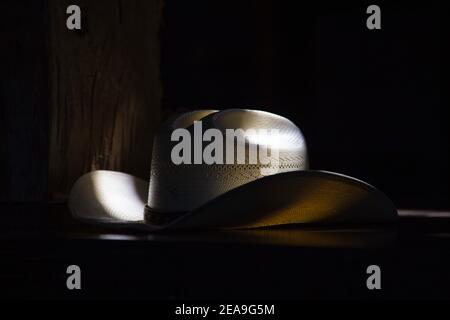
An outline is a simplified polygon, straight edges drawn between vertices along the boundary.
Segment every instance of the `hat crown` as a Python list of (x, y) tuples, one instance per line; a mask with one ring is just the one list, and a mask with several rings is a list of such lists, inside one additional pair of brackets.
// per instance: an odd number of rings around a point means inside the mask
[[(207, 110), (202, 110), (185, 113), (167, 121), (155, 136), (153, 148), (149, 189), (148, 205), (152, 210), (163, 213), (183, 212), (192, 210), (228, 191), (242, 185), (271, 174), (296, 170), (308, 170), (308, 160), (306, 144), (301, 130), (291, 121), (283, 117), (268, 112), (245, 109), (230, 109), (225, 111)], [(176, 129), (183, 129), (190, 134), (191, 161), (187, 163), (175, 164), (172, 157), (174, 148), (179, 142), (171, 140)], [(207, 145), (218, 141), (210, 139), (205, 142), (203, 134), (210, 129), (214, 129), (220, 133), (223, 149), (222, 161), (218, 163), (208, 164), (202, 159), (203, 151)], [(239, 143), (237, 137), (230, 134), (234, 132), (245, 132), (245, 163), (237, 162)], [(257, 157), (256, 162), (252, 162), (251, 150), (260, 150), (266, 147), (269, 162), (262, 163), (261, 158)]]

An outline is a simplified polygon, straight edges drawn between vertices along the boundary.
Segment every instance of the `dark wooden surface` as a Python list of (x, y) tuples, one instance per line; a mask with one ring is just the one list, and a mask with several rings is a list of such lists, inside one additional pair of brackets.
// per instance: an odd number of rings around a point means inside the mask
[[(446, 218), (407, 218), (394, 225), (380, 227), (352, 228), (317, 228), (297, 227), (229, 232), (207, 231), (149, 233), (94, 227), (72, 220), (64, 206), (2, 205), (0, 209), (6, 218), (3, 222), (4, 229), (0, 237), (0, 279), (2, 286), (0, 297), (41, 299), (45, 298), (72, 299), (114, 298), (163, 300), (196, 299), (222, 302), (239, 299), (261, 299), (271, 302), (282, 300), (313, 299), (391, 299), (420, 298), (450, 299), (450, 260), (448, 254), (450, 247), (450, 220)], [(82, 290), (77, 292), (66, 290), (66, 267), (72, 264), (80, 265), (82, 272)], [(382, 291), (369, 291), (366, 287), (366, 267), (373, 264), (379, 265), (382, 271)], [(26, 222), (19, 217), (24, 213), (30, 217)]]
[(100, 0), (92, 1), (81, 0), (77, 1), (82, 13), (82, 29), (78, 31), (69, 31), (65, 26), (67, 16), (66, 9), (74, 1), (64, 0), (50, 0), (50, 54), (51, 104), (49, 139), (50, 143), (49, 160), (49, 191), (52, 199), (64, 199), (76, 179), (83, 174), (92, 170), (103, 169), (115, 170), (130, 173), (143, 178), (149, 177), (153, 133), (160, 123), (160, 102), (162, 93), (159, 72), (159, 34), (162, 11), (162, 1), (121, 0), (117, 1)]
[(48, 100), (47, 39), (48, 17), (46, 0), (24, 1), (7, 0), (2, 3), (2, 16), (0, 20), (0, 38), (2, 43), (0, 53), (0, 201), (14, 201), (18, 202), (45, 201), (47, 196), (48, 137), (47, 132), (49, 98)]
[(97, 169), (109, 169), (127, 172), (148, 179), (153, 134), (160, 121), (160, 102), (162, 93), (159, 72), (159, 34), (162, 12), (162, 0), (142, 1), (137, 0), (125, 1), (77, 1), (82, 11), (82, 31), (69, 31), (66, 27), (66, 8), (73, 2), (60, 0), (14, 1), (4, 2), (5, 13), (0, 22), (2, 43), (0, 64), (2, 75), (0, 82), (0, 201), (28, 202), (46, 201), (49, 195), (52, 200), (65, 199), (74, 181), (85, 172)]

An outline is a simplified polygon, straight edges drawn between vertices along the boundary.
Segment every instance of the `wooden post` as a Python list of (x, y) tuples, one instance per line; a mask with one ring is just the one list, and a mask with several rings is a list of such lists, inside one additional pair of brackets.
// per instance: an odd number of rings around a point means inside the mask
[[(49, 188), (52, 199), (65, 199), (75, 180), (83, 174), (92, 170), (103, 169), (122, 171), (147, 179), (149, 175), (153, 134), (160, 122), (161, 87), (159, 68), (159, 34), (162, 12), (162, 0), (97, 0), (93, 1), (79, 0), (49, 0), (50, 30), (50, 82), (51, 102), (49, 136)], [(81, 31), (71, 31), (66, 28), (66, 8), (73, 3), (81, 7)]]

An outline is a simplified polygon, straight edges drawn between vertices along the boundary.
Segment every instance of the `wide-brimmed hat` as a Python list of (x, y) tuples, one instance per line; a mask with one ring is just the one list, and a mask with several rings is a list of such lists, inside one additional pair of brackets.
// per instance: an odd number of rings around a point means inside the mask
[(185, 113), (168, 120), (156, 134), (153, 145), (150, 180), (146, 181), (125, 173), (110, 171), (94, 171), (80, 177), (72, 188), (69, 199), (69, 207), (75, 217), (93, 223), (141, 228), (148, 230), (200, 228), (251, 228), (290, 224), (357, 224), (391, 222), (397, 218), (397, 212), (392, 202), (380, 191), (368, 184), (355, 178), (332, 172), (309, 170), (307, 147), (301, 130), (291, 121), (278, 115), (262, 111), (243, 109), (203, 110)]

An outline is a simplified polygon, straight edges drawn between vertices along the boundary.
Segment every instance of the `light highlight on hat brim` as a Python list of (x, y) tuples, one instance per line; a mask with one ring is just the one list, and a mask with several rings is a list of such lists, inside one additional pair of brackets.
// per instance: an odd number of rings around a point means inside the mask
[(146, 203), (146, 199), (148, 190), (148, 182), (130, 175), (118, 172), (98, 170), (84, 175), (77, 180), (71, 191), (69, 201), (69, 207), (76, 217), (83, 219), (93, 219), (109, 223), (120, 222), (131, 222), (142, 221), (144, 212), (143, 209)]
[[(274, 175), (259, 179), (232, 190), (185, 214), (173, 222), (163, 227), (172, 229), (201, 228), (252, 228), (291, 224), (335, 224), (353, 223), (360, 224), (394, 221), (398, 216), (393, 204), (383, 193), (371, 186), (357, 179), (333, 173), (318, 171), (299, 171), (301, 170)], [(96, 222), (123, 224), (151, 230), (160, 229), (160, 226), (149, 225), (142, 222), (148, 187), (148, 182), (123, 173), (107, 171), (95, 171), (80, 178), (72, 189), (69, 204), (74, 215), (81, 219)]]

